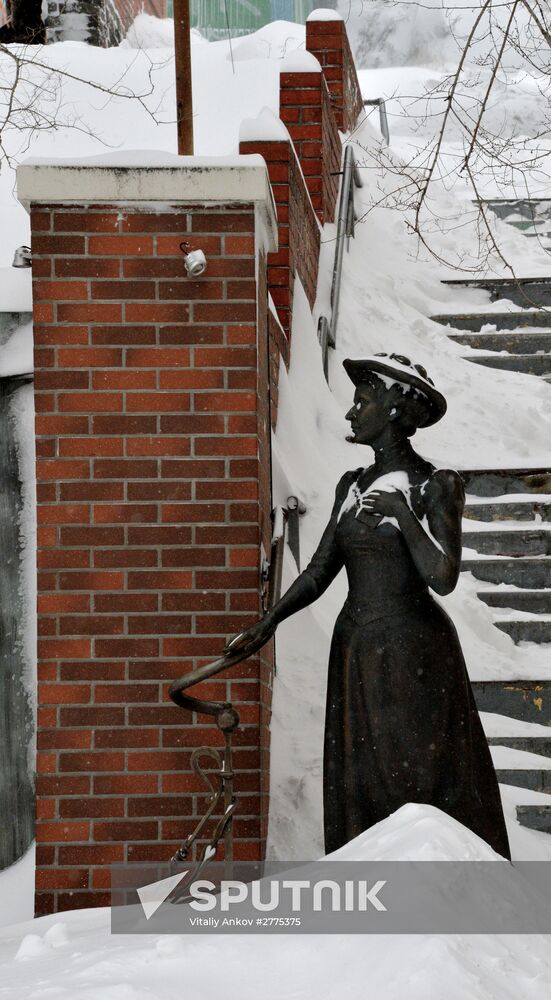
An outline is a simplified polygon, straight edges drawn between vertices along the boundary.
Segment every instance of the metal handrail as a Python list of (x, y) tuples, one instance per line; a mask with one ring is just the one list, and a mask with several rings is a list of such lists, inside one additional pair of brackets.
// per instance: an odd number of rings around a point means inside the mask
[(379, 111), (379, 120), (381, 135), (382, 133), (386, 145), (389, 145), (390, 141), (390, 136), (388, 120), (386, 109), (386, 104), (384, 98), (376, 98), (378, 99), (363, 100), (364, 107), (367, 106), (378, 107)]
[[(186, 862), (193, 845), (222, 802), (224, 809), (222, 817), (217, 821), (213, 834), (192, 870), (188, 871), (174, 901), (185, 902), (188, 886), (216, 854), (219, 842), (223, 839), (224, 845), (225, 877), (231, 878), (233, 869), (233, 816), (237, 806), (233, 783), (234, 775), (232, 760), (232, 736), (240, 721), (240, 715), (230, 702), (216, 702), (191, 696), (186, 692), (189, 688), (212, 677), (247, 658), (263, 646), (264, 642), (259, 642), (257, 647), (249, 646), (246, 654), (231, 651), (231, 644), (222, 657), (175, 680), (169, 690), (170, 697), (175, 704), (188, 711), (211, 716), (224, 737), (224, 756), (215, 748), (201, 746), (193, 751), (191, 761), (194, 772), (204, 781), (210, 794), (206, 811), (171, 860), (171, 865), (176, 869)], [(273, 525), (268, 582), (268, 610), (278, 601), (281, 594), (283, 558), (286, 535), (289, 531), (289, 543), (300, 573), (300, 555), (298, 533), (298, 518), (307, 509), (297, 496), (291, 495), (287, 501), (287, 508), (278, 505), (273, 512)], [(205, 770), (200, 763), (202, 756), (215, 763), (214, 769)], [(211, 779), (218, 779), (218, 787)]]
[[(234, 774), (232, 764), (232, 736), (240, 721), (240, 716), (229, 702), (213, 702), (191, 696), (185, 693), (188, 688), (209, 678), (237, 663), (245, 657), (229, 654), (174, 681), (169, 690), (170, 697), (175, 704), (189, 711), (214, 716), (217, 726), (224, 736), (224, 750), (223, 757), (216, 748), (204, 747), (195, 748), (192, 753), (191, 762), (193, 770), (205, 783), (210, 793), (207, 810), (171, 860), (171, 866), (178, 868), (187, 860), (194, 843), (221, 801), (224, 806), (224, 811), (198, 861), (181, 886), (180, 897), (189, 883), (196, 878), (206, 863), (215, 856), (219, 842), (223, 839), (226, 877), (231, 877), (233, 870), (233, 833), (232, 822), (237, 803), (233, 786)], [(201, 757), (208, 757), (216, 766), (207, 772), (200, 764)], [(218, 778), (218, 788), (213, 783), (211, 778)]]
[(354, 236), (354, 229), (356, 218), (354, 207), (354, 186), (361, 187), (362, 182), (355, 159), (353, 147), (349, 145), (345, 147), (341, 186), (337, 219), (337, 230), (335, 252), (333, 267), (330, 299), (331, 311), (330, 319), (323, 315), (318, 319), (318, 337), (322, 350), (324, 374), (328, 379), (328, 347), (335, 348), (336, 344), (336, 333), (338, 318), (344, 247), (344, 240), (346, 236), (348, 251), (350, 238)]

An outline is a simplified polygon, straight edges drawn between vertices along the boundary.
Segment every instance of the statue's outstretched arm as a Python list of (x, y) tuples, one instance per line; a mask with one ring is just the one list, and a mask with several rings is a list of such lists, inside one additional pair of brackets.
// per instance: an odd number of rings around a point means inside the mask
[(272, 637), (279, 623), (315, 601), (327, 588), (343, 566), (343, 557), (335, 538), (338, 515), (343, 501), (348, 491), (348, 487), (353, 473), (347, 473), (340, 481), (337, 487), (332, 513), (315, 553), (308, 565), (274, 606), (254, 625), (240, 633), (226, 645), (225, 652), (238, 652), (250, 644), (252, 653), (258, 651), (260, 639), (262, 645)]

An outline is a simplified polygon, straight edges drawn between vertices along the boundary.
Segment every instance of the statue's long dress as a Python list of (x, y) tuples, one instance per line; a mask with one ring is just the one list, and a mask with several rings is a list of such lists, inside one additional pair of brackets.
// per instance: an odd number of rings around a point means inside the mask
[[(475, 832), (502, 855), (509, 857), (509, 847), (495, 771), (474, 699), (456, 630), (450, 619), (431, 596), (414, 563), (399, 528), (356, 508), (341, 511), (351, 484), (366, 470), (357, 470), (344, 476), (339, 485), (331, 520), (306, 572), (316, 580), (321, 592), (344, 564), (349, 580), (349, 596), (334, 626), (329, 665), (324, 752), (324, 819), (326, 852), (335, 850), (409, 801), (435, 805)], [(419, 517), (423, 516), (423, 484), (419, 484), (411, 492), (411, 504)], [(433, 475), (443, 477), (457, 474), (431, 470)]]

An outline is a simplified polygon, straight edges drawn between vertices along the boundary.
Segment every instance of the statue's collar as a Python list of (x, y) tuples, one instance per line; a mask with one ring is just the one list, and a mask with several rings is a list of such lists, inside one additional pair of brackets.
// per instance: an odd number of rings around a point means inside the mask
[(379, 473), (386, 471), (395, 471), (408, 465), (416, 464), (416, 460), (419, 458), (414, 451), (408, 438), (406, 438), (388, 445), (381, 449), (374, 449), (375, 453), (375, 470)]

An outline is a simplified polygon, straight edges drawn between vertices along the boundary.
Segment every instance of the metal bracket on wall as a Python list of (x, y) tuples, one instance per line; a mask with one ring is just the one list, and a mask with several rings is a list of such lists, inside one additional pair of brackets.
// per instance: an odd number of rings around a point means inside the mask
[(301, 570), (300, 561), (299, 517), (306, 512), (306, 506), (294, 495), (290, 495), (287, 500), (287, 531), (289, 547), (294, 558), (299, 574)]
[(279, 599), (281, 595), (281, 588), (283, 561), (285, 543), (286, 539), (300, 573), (300, 566), (299, 517), (306, 512), (306, 507), (294, 494), (287, 498), (287, 506), (279, 505), (273, 510), (273, 529), (270, 561), (267, 568), (268, 582), (267, 608), (270, 609)]

